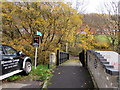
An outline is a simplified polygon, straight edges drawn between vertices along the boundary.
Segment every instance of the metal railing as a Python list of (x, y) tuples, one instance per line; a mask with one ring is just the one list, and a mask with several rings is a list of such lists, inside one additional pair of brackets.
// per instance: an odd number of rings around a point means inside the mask
[(69, 60), (69, 53), (60, 51), (61, 50), (57, 50), (57, 65), (59, 65), (64, 62), (68, 60)]

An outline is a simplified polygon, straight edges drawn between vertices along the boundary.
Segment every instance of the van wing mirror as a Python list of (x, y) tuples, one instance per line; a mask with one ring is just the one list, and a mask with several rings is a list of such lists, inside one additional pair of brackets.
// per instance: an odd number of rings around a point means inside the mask
[(22, 53), (22, 51), (18, 51), (18, 55), (21, 55)]

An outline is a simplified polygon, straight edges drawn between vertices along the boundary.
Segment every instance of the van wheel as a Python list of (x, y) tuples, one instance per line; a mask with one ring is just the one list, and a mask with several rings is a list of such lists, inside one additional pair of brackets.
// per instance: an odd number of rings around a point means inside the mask
[(24, 74), (25, 73), (27, 75), (31, 72), (32, 68), (32, 66), (31, 62), (28, 62), (28, 60), (25, 64)]

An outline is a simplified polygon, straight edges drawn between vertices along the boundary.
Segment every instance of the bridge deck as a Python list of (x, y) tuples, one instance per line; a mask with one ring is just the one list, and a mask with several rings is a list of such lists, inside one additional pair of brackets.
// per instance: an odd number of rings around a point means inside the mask
[(59, 66), (55, 69), (54, 75), (51, 79), (50, 82), (50, 86), (49, 84), (48, 88), (94, 88), (94, 86), (91, 78), (89, 73), (87, 69), (83, 67), (82, 66), (79, 60), (68, 60), (68, 61)]

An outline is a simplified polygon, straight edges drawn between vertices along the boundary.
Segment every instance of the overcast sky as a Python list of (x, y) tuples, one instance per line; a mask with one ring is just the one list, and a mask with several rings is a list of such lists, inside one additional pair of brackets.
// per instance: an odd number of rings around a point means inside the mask
[[(85, 7), (86, 8), (85, 13), (99, 13), (103, 11), (105, 13), (109, 13), (105, 10), (104, 5), (104, 3), (109, 3), (113, 1), (116, 2), (120, 1), (118, 0), (66, 0), (64, 1), (71, 2), (72, 2), (72, 7), (75, 8), (76, 8), (76, 1), (81, 2), (85, 1), (84, 2), (85, 6), (84, 4), (83, 7)], [(110, 9), (111, 4), (109, 7)], [(81, 7), (82, 7), (82, 6), (81, 6)]]
[[(38, 1), (45, 2), (43, 1), (49, 2), (53, 1), (54, 2), (58, 2), (56, 1), (62, 2), (60, 1), (65, 2), (71, 2), (72, 3), (72, 7), (75, 8), (76, 8), (76, 1), (83, 3), (82, 2), (84, 1), (84, 4), (83, 5), (79, 5), (80, 9), (79, 7), (79, 11), (78, 9), (79, 12), (82, 11), (81, 9), (80, 11), (81, 7), (85, 9), (85, 12), (83, 13), (100, 13), (101, 12), (108, 13), (104, 7), (104, 4), (105, 2), (108, 3), (113, 1), (116, 2), (120, 1), (120, 0), (37, 0)], [(37, 1), (35, 0), (23, 0), (27, 2), (32, 2)], [(10, 1), (14, 1), (12, 2), (17, 1), (23, 1), (21, 0), (7, 0)], [(109, 7), (110, 9), (110, 6)]]

